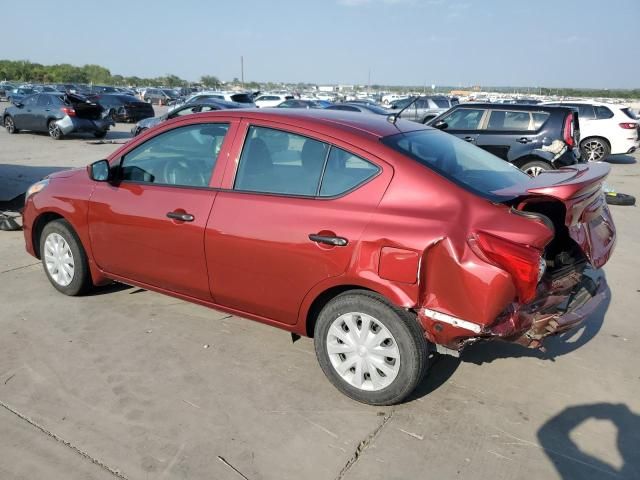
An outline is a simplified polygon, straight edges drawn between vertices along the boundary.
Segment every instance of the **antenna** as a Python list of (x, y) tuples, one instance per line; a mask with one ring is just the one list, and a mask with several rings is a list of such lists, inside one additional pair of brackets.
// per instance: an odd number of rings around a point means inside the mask
[(409, 103), (398, 112), (396, 114), (395, 112), (387, 116), (387, 121), (388, 121), (394, 125), (395, 125), (397, 120), (404, 111), (406, 110), (417, 101), (420, 97), (419, 95), (416, 95)]

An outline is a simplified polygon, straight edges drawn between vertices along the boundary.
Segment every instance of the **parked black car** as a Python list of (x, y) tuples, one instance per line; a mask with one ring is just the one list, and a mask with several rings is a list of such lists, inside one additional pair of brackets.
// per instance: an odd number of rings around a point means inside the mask
[(53, 139), (58, 140), (64, 136), (72, 133), (83, 132), (93, 133), (96, 138), (103, 138), (114, 123), (109, 117), (103, 115), (104, 110), (101, 106), (83, 97), (72, 94), (50, 93), (42, 93), (27, 96), (6, 109), (3, 115), (3, 123), (8, 133), (13, 134), (23, 130), (48, 132)]
[(152, 105), (133, 96), (121, 94), (103, 94), (101, 95), (91, 96), (90, 99), (98, 103), (103, 107), (114, 122), (136, 122), (148, 118), (154, 117), (155, 113)]
[(351, 102), (346, 102), (344, 103), (336, 104), (326, 107), (327, 110), (338, 110), (356, 112), (365, 113), (369, 113), (381, 115), (389, 115), (393, 112), (376, 105), (372, 104), (359, 103)]
[(456, 106), (432, 120), (428, 124), (466, 140), (517, 166), (533, 177), (543, 171), (574, 164), (580, 160), (579, 141), (579, 122), (577, 112), (567, 107), (554, 107), (539, 105), (508, 105), (485, 103), (469, 103)]
[(167, 120), (186, 115), (203, 112), (218, 110), (243, 108), (243, 105), (237, 103), (211, 99), (204, 99), (198, 102), (191, 103), (180, 106), (173, 110), (161, 116), (145, 119), (140, 121), (132, 128), (131, 132), (135, 137), (152, 127)]

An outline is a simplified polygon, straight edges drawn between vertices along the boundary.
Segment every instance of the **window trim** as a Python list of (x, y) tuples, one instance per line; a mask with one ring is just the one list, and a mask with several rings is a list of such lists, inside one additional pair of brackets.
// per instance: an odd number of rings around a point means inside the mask
[[(250, 119), (246, 119), (244, 137), (241, 142), (241, 146), (238, 152), (236, 167), (231, 184), (231, 188), (222, 188), (218, 191), (227, 192), (235, 192), (245, 194), (265, 195), (281, 197), (314, 200), (335, 200), (343, 197), (362, 187), (372, 181), (383, 173), (384, 169), (380, 164), (353, 152), (330, 141), (324, 140), (288, 129), (284, 125), (280, 128), (259, 123), (251, 122)], [(251, 127), (255, 127), (273, 130), (283, 133), (292, 134), (319, 142), (323, 143), (329, 146), (326, 153), (321, 174), (315, 196), (308, 195), (272, 192), (263, 192), (251, 190), (243, 190), (235, 188), (242, 155), (246, 145)], [(373, 165), (377, 168), (377, 172), (366, 180), (343, 192), (337, 195), (331, 196), (319, 196), (329, 156), (331, 151), (334, 147), (347, 152)]]

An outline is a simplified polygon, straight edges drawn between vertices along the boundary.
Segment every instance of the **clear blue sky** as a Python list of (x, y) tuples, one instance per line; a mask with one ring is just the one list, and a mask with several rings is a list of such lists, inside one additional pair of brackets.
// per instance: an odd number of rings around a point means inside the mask
[(30, 0), (27, 5), (5, 5), (0, 58), (25, 59), (41, 63), (101, 64), (114, 74), (156, 76), (172, 73), (193, 81), (207, 73), (227, 81), (240, 76), (240, 55), (245, 57), (245, 80), (270, 81), (366, 84), (369, 68), (372, 83), (403, 85), (460, 85), (566, 86), (608, 88), (640, 88), (640, 0), (335, 0), (207, 1), (183, 0), (129, 1)]

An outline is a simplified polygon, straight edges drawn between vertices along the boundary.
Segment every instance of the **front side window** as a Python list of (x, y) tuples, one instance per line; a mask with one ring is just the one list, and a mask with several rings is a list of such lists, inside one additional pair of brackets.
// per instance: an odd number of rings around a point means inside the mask
[(177, 128), (161, 134), (147, 141), (126, 154), (123, 158), (121, 164), (121, 179), (125, 181), (140, 182), (154, 184), (199, 187), (207, 187), (209, 181), (228, 128), (228, 124), (196, 124)]
[(441, 118), (441, 121), (447, 123), (447, 130), (475, 130), (479, 129), (480, 123), (485, 111), (484, 109), (460, 108)]
[(37, 99), (38, 95), (33, 95), (31, 96), (26, 97), (22, 100), (22, 104), (25, 106), (35, 106), (36, 104)]

